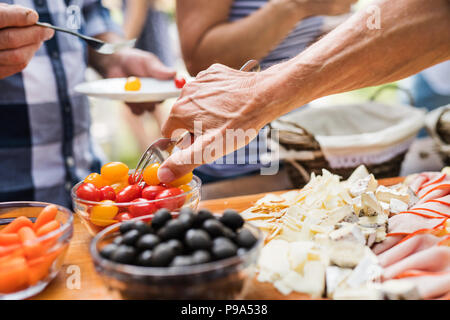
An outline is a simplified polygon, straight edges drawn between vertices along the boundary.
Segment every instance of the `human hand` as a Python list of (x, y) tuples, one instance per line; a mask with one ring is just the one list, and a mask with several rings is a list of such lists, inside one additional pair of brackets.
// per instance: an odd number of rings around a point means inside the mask
[(167, 137), (173, 137), (185, 130), (195, 134), (195, 139), (191, 145), (172, 154), (161, 166), (158, 172), (159, 179), (163, 182), (169, 182), (191, 171), (196, 167), (213, 161), (244, 146), (257, 136), (259, 129), (282, 113), (284, 101), (275, 92), (276, 88), (271, 81), (276, 78), (270, 73), (270, 69), (260, 73), (244, 72), (232, 69), (220, 64), (214, 64), (207, 70), (200, 72), (195, 80), (185, 85), (180, 98), (172, 108), (170, 115), (162, 130), (163, 135)]
[(21, 71), (26, 67), (31, 59), (44, 41), (51, 39), (54, 34), (54, 30), (34, 25), (38, 20), (38, 15), (34, 10), (16, 5), (11, 5), (0, 3), (0, 79), (5, 78)]
[[(120, 51), (112, 57), (110, 67), (106, 69), (106, 77), (110, 78), (119, 77), (127, 77), (131, 76), (142, 77), (152, 77), (158, 79), (165, 80), (174, 78), (175, 74), (175, 71), (165, 66), (154, 54), (137, 49), (131, 48)], [(152, 112), (154, 111), (156, 103), (130, 103), (128, 105), (133, 113), (137, 115), (140, 115), (147, 111)]]

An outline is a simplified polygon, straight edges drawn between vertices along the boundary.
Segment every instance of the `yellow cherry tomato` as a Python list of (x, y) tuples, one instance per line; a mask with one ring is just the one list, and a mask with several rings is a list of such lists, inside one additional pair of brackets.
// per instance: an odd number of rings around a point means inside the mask
[(139, 91), (141, 88), (141, 82), (139, 78), (135, 77), (132, 76), (127, 79), (125, 86), (125, 91)]
[(156, 185), (160, 184), (160, 182), (157, 175), (158, 170), (160, 166), (160, 164), (158, 163), (154, 163), (145, 168), (145, 169), (143, 173), (143, 179), (147, 185)]
[(114, 190), (116, 194), (123, 190), (123, 189), (129, 185), (128, 180), (128, 178), (124, 179), (124, 180), (111, 184), (111, 186)]
[(96, 173), (91, 173), (84, 179), (84, 183), (91, 183), (96, 187), (100, 189), (101, 188), (109, 184), (105, 181), (105, 180), (100, 174)]
[(114, 224), (118, 222), (118, 220), (107, 220), (91, 219), (91, 223), (95, 225), (104, 227), (107, 226)]
[(184, 191), (184, 192), (188, 192), (192, 190), (192, 189), (189, 185), (185, 184), (183, 185), (178, 186), (178, 188)]
[(120, 209), (116, 206), (115, 206), (113, 201), (109, 200), (103, 200), (100, 205), (95, 206), (91, 209), (90, 218), (91, 221), (102, 221), (113, 220), (113, 219), (117, 214), (119, 210)]
[[(186, 184), (178, 186), (179, 189), (183, 190), (184, 193), (191, 191), (192, 189), (189, 185)], [(193, 194), (188, 194), (190, 195), (186, 195), (186, 201), (190, 199), (192, 195)]]
[(178, 187), (182, 185), (186, 185), (187, 184), (191, 181), (193, 177), (193, 173), (191, 172), (169, 183), (171, 186)]
[(121, 162), (112, 162), (105, 164), (101, 169), (101, 175), (103, 179), (110, 183), (113, 183), (123, 181), (124, 179), (128, 179), (128, 173), (129, 169), (127, 165)]

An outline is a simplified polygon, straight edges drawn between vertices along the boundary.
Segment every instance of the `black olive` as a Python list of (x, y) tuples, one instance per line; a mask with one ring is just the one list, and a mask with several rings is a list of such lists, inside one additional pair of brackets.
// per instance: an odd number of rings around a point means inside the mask
[(188, 230), (185, 236), (185, 242), (189, 248), (193, 250), (202, 249), (208, 249), (212, 246), (211, 238), (207, 232), (203, 230), (199, 229), (191, 229), (189, 230)]
[(234, 240), (236, 237), (236, 232), (235, 232), (229, 228), (225, 226), (224, 226), (223, 230), (223, 234), (225, 237), (231, 239), (229, 240)]
[(194, 264), (202, 264), (211, 261), (211, 255), (208, 251), (204, 250), (196, 250), (192, 255), (192, 257)]
[(136, 251), (133, 247), (125, 245), (120, 245), (114, 252), (111, 256), (111, 260), (112, 260), (119, 263), (130, 264), (134, 261), (136, 255)]
[(185, 230), (184, 228), (184, 224), (180, 221), (177, 219), (176, 219), (168, 221), (165, 226), (160, 229), (157, 234), (162, 240), (177, 239), (181, 239), (184, 235)]
[(129, 231), (133, 229), (134, 229), (135, 223), (134, 221), (125, 221), (120, 224), (119, 230), (121, 234), (124, 234)]
[(152, 256), (152, 265), (154, 266), (161, 267), (168, 266), (171, 262), (172, 260), (175, 256), (175, 251), (172, 246), (171, 246), (166, 243), (162, 243), (158, 245), (157, 245), (153, 251)]
[(111, 259), (112, 254), (115, 252), (118, 247), (119, 246), (113, 243), (111, 243), (103, 247), (101, 251), (100, 250), (100, 254), (103, 258), (110, 259)]
[(122, 245), (123, 244), (133, 246), (139, 238), (140, 236), (139, 231), (135, 229), (132, 229), (123, 235)]
[(172, 217), (169, 210), (168, 210), (164, 208), (163, 209), (159, 209), (154, 215), (152, 219), (152, 228), (156, 230), (162, 227), (169, 221), (173, 218)]
[(176, 255), (182, 254), (184, 249), (184, 247), (181, 241), (176, 239), (172, 239), (166, 242), (166, 243), (171, 246), (174, 250)]
[(256, 237), (252, 234), (252, 232), (247, 229), (241, 229), (237, 234), (236, 239), (236, 243), (241, 247), (247, 248), (251, 248), (257, 241)]
[(201, 227), (204, 221), (208, 219), (214, 218), (213, 214), (210, 211), (206, 209), (200, 209), (194, 216), (194, 221), (193, 226), (197, 228)]
[(134, 229), (135, 229), (141, 234), (139, 235), (143, 235), (149, 233), (150, 233), (153, 231), (150, 225), (141, 220), (137, 220), (139, 221), (135, 221)]
[(177, 220), (181, 221), (183, 223), (185, 230), (190, 229), (193, 224), (194, 220), (194, 216), (192, 213), (185, 211), (184, 212), (180, 212), (180, 214)]
[(152, 260), (153, 254), (151, 250), (144, 250), (146, 251), (141, 252), (138, 257), (137, 260), (137, 264), (143, 266), (151, 266), (152, 264)]
[(136, 244), (136, 247), (141, 250), (145, 250), (152, 249), (157, 245), (161, 242), (160, 241), (159, 237), (153, 234), (145, 234), (139, 238)]
[(176, 256), (171, 263), (170, 266), (175, 267), (189, 266), (194, 264), (194, 261), (192, 257), (190, 256)]
[(232, 241), (227, 238), (223, 237), (218, 237), (220, 238), (215, 238), (213, 242), (212, 253), (216, 259), (222, 259), (227, 258), (233, 256), (235, 256), (237, 252), (237, 248), (235, 244)]
[(184, 207), (180, 209), (179, 213), (180, 215), (186, 213), (191, 214), (189, 215), (193, 215), (195, 214), (193, 210), (189, 207)]
[(243, 226), (244, 222), (244, 220), (238, 212), (234, 210), (228, 209), (226, 209), (220, 219), (220, 221), (225, 225), (233, 230), (236, 230)]
[(243, 248), (239, 248), (237, 251), (237, 255), (240, 256), (241, 256), (245, 255), (248, 251), (247, 249)]
[(117, 245), (118, 245), (122, 244), (123, 238), (123, 236), (118, 236), (114, 238), (113, 243)]
[(221, 222), (216, 219), (212, 218), (213, 219), (208, 219), (203, 222), (202, 228), (209, 233), (211, 237), (225, 236), (224, 235), (224, 229), (225, 227)]

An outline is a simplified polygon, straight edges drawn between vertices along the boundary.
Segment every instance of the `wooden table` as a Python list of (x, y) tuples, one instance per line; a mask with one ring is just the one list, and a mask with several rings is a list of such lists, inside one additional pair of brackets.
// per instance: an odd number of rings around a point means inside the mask
[[(62, 268), (59, 274), (45, 290), (40, 294), (33, 299), (59, 300), (70, 300), (91, 299), (93, 300), (114, 299), (120, 298), (111, 293), (107, 288), (100, 277), (96, 273), (88, 249), (91, 237), (77, 216), (74, 220), (74, 234)], [(227, 208), (231, 208), (239, 211), (243, 211), (251, 206), (259, 199), (265, 195), (263, 194), (252, 195), (226, 198), (204, 201), (200, 203), (200, 208), (207, 208), (215, 212), (220, 212)], [(252, 285), (246, 298), (253, 299), (306, 299), (306, 295), (295, 293), (285, 296), (281, 294), (269, 283), (260, 283), (255, 280)], [(402, 178), (392, 178), (379, 181), (384, 185), (391, 185), (401, 182)], [(79, 270), (80, 288), (76, 287), (77, 282), (72, 280), (78, 275)], [(273, 192), (277, 194), (285, 192), (285, 191)]]

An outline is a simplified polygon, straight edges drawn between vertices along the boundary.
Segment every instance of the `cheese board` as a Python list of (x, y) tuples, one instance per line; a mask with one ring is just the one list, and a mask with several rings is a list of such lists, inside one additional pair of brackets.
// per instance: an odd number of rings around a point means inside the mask
[[(33, 297), (32, 299), (57, 300), (74, 300), (78, 299), (97, 300), (120, 299), (119, 296), (109, 291), (107, 287), (95, 270), (89, 251), (89, 244), (92, 238), (83, 225), (78, 217), (74, 217), (74, 234), (63, 265), (59, 274), (43, 292)], [(264, 193), (244, 196), (226, 198), (204, 201), (200, 202), (199, 208), (207, 208), (214, 212), (220, 212), (227, 208), (231, 208), (241, 212), (255, 204), (260, 199), (266, 195)], [(245, 297), (247, 299), (311, 299), (309, 295), (294, 292), (288, 295), (282, 295), (271, 283), (262, 283), (254, 279), (249, 288)], [(378, 182), (385, 186), (391, 186), (402, 182), (405, 178), (398, 177), (396, 178), (383, 179)], [(273, 192), (273, 194), (279, 195), (289, 190)]]

